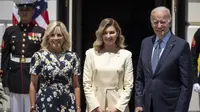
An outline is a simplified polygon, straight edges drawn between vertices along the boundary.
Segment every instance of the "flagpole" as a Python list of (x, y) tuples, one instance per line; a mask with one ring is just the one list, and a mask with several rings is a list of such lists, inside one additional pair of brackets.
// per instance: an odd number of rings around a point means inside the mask
[(70, 51), (72, 50), (72, 32), (73, 34), (72, 29), (73, 25), (72, 27), (73, 24), (73, 20), (72, 22), (73, 13), (72, 15), (73, 11), (72, 8), (73, 10), (73, 0), (69, 0), (69, 28), (70, 40), (71, 44)]

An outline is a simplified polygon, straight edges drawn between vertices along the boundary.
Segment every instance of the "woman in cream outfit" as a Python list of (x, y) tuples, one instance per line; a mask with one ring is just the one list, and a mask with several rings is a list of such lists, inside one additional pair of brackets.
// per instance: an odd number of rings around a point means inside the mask
[(123, 35), (121, 33), (121, 29), (116, 21), (111, 18), (106, 18), (101, 22), (96, 34), (97, 40), (93, 43), (94, 47), (86, 51), (86, 57), (84, 65), (83, 81), (84, 89), (85, 94), (87, 103), (87, 107), (86, 111), (89, 112), (129, 112), (128, 103), (130, 99), (133, 86), (133, 79), (132, 54), (129, 50), (122, 49), (125, 48), (124, 39)]

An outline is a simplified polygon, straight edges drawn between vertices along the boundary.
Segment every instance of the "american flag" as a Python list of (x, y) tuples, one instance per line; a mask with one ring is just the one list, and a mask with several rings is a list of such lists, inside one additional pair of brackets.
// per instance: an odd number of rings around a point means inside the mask
[[(35, 24), (37, 24), (41, 27), (46, 28), (49, 23), (48, 10), (47, 12), (48, 5), (47, 0), (36, 0), (35, 5), (35, 12), (33, 16), (33, 20)], [(12, 23), (14, 24), (18, 24), (20, 22), (20, 18), (18, 14), (18, 9), (15, 3), (14, 3), (12, 15)]]

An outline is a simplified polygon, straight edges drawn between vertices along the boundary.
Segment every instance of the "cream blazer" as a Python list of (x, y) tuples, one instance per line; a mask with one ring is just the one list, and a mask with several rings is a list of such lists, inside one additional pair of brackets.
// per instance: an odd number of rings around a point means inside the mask
[(116, 108), (122, 112), (129, 112), (128, 103), (131, 97), (131, 94), (133, 86), (133, 73), (132, 58), (132, 53), (129, 51), (124, 49), (120, 49), (117, 53), (99, 53), (94, 50), (94, 48), (92, 48), (86, 51), (86, 57), (84, 65), (83, 78), (83, 83), (85, 95), (86, 96), (87, 106), (86, 112), (92, 112), (95, 108), (99, 107), (105, 111), (103, 112), (106, 112), (114, 108)]

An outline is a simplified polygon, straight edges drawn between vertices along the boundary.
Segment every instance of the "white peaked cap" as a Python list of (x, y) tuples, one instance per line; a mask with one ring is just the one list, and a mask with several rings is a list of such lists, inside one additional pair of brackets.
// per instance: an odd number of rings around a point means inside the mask
[(37, 0), (13, 0), (13, 2), (15, 2), (17, 4), (32, 4)]

